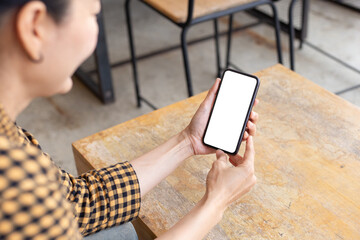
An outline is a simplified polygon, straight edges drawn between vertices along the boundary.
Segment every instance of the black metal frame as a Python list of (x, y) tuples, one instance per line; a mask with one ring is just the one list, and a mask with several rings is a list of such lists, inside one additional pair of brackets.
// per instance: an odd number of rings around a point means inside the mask
[[(352, 71), (358, 74), (360, 74), (360, 69), (357, 68), (353, 66), (342, 60), (336, 56), (307, 41), (304, 41), (303, 43), (314, 50), (323, 55), (343, 66)], [(358, 13), (360, 13), (360, 8), (343, 2), (342, 0), (325, 0), (331, 3), (334, 3), (340, 6), (354, 11)], [(356, 85), (352, 86), (336, 92), (334, 92), (336, 95), (340, 95), (356, 89), (360, 88), (360, 83)]]
[[(294, 7), (297, 0), (292, 0), (289, 6), (288, 16), (289, 34), (289, 42), (290, 62), (290, 68), (295, 71), (295, 62), (294, 45), (294, 41), (295, 31), (293, 23), (293, 17)], [(300, 38), (299, 36), (300, 43), (299, 48), (301, 49), (307, 35), (308, 20), (309, 4), (309, 0), (303, 0), (303, 3), (301, 28), (299, 32), (300, 34)]]
[[(294, 27), (293, 23), (294, 7), (297, 0), (291, 0), (288, 11), (288, 23), (284, 22), (280, 20), (280, 24), (281, 30), (289, 34), (289, 48), (290, 68), (295, 71), (295, 65), (294, 42), (295, 38), (300, 40), (299, 48), (301, 49), (305, 40), (307, 36), (308, 22), (309, 0), (302, 0), (303, 4), (302, 7), (302, 11), (301, 28), (299, 29)], [(273, 24), (270, 16), (265, 13), (261, 11), (256, 9), (252, 9), (247, 12), (251, 15), (261, 19), (271, 25)]]
[[(226, 67), (229, 67), (230, 50), (231, 46), (232, 20), (234, 13), (251, 9), (261, 5), (270, 5), (273, 12), (273, 24), (275, 28), (275, 33), (277, 49), (278, 62), (282, 63), (281, 41), (280, 36), (280, 25), (276, 7), (271, 0), (261, 0), (235, 7), (226, 10), (220, 11), (193, 19), (194, 0), (189, 0), (188, 7), (188, 13), (186, 21), (183, 23), (176, 22), (153, 7), (145, 2), (141, 1), (147, 5), (182, 29), (181, 34), (181, 44), (188, 92), (189, 97), (193, 95), (192, 83), (188, 58), (186, 36), (188, 31), (191, 26), (205, 21), (212, 20), (214, 21), (214, 33), (216, 51), (217, 69), (217, 75), (220, 76), (221, 70), (218, 27), (217, 18), (228, 15), (230, 16), (228, 36)], [(125, 10), (127, 25), (130, 49), (131, 60), (132, 64), (135, 89), (136, 93), (137, 106), (140, 107), (142, 101), (149, 104), (149, 102), (141, 96), (139, 87), (136, 58), (134, 40), (133, 36), (130, 12), (130, 0), (126, 0), (125, 5)]]
[(111, 103), (115, 101), (115, 98), (112, 81), (111, 69), (108, 56), (106, 39), (103, 18), (103, 13), (102, 10), (97, 19), (99, 27), (99, 33), (97, 46), (94, 54), (97, 68), (96, 72), (99, 80), (97, 84), (94, 80), (89, 73), (87, 73), (80, 68), (76, 71), (74, 75), (87, 87), (105, 104)]
[[(128, 63), (132, 63), (132, 58), (116, 63), (110, 65), (107, 50), (106, 38), (105, 38), (103, 18), (103, 13), (101, 12), (98, 17), (99, 31), (99, 39), (97, 47), (95, 51), (95, 59), (97, 68), (88, 72), (85, 72), (80, 68), (76, 71), (75, 76), (86, 86), (105, 104), (116, 101), (112, 84), (111, 67), (116, 67)], [(301, 28), (299, 29), (293, 27), (293, 11), (296, 0), (292, 0), (289, 7), (289, 24), (280, 21), (281, 30), (289, 33), (290, 59), (290, 66), (293, 71), (295, 67), (294, 52), (294, 47), (293, 43), (294, 37), (300, 40), (300, 47), (301, 49), (307, 35), (307, 22), (308, 16), (309, 0), (303, 0), (302, 21)], [(230, 57), (231, 36), (234, 31), (243, 30), (249, 27), (255, 26), (262, 22), (265, 22), (274, 25), (271, 17), (257, 10), (248, 10), (246, 11), (262, 20), (258, 22), (238, 28), (227, 31), (228, 42), (227, 43), (226, 61), (225, 66), (227, 67), (231, 66), (239, 70), (241, 70), (229, 61)], [(217, 19), (215, 17), (214, 24), (215, 36), (214, 34), (216, 52), (217, 70), (217, 75), (220, 76), (221, 74), (219, 46)], [(137, 57), (138, 60), (144, 59), (156, 55), (176, 49), (182, 46), (175, 45), (164, 49), (159, 50)], [(139, 87), (137, 82), (135, 82), (135, 86), (137, 98), (137, 102), (144, 101), (150, 106), (155, 109), (153, 105), (139, 94)], [(211, 37), (209, 36), (189, 42), (188, 45), (203, 41), (208, 39)], [(232, 26), (233, 14), (229, 14), (229, 30)], [(98, 75), (98, 85), (90, 75), (95, 73)], [(137, 70), (135, 68), (134, 75), (137, 80)], [(326, 0), (332, 2), (340, 2), (337, 0)], [(179, 25), (178, 23), (170, 19), (174, 24)], [(132, 33), (128, 35), (132, 37)], [(219, 34), (224, 36), (224, 33)]]
[(356, 6), (346, 3), (341, 0), (326, 0), (328, 1), (341, 6), (349, 9), (354, 11), (358, 13), (360, 13), (360, 8)]

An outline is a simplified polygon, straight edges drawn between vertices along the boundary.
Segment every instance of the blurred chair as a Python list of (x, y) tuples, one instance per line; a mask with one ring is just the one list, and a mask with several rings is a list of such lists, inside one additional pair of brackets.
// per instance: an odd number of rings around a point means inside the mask
[[(274, 3), (279, 2), (277, 6), (278, 11), (287, 11), (287, 19), (279, 19), (280, 25), (281, 30), (289, 34), (289, 58), (290, 68), (295, 71), (295, 61), (294, 40), (298, 38), (300, 43), (299, 48), (301, 49), (305, 40), (307, 36), (308, 24), (309, 0), (272, 0)], [(247, 12), (257, 18), (269, 24), (273, 24), (272, 18), (267, 11), (262, 11), (265, 9), (261, 8), (262, 9), (253, 9)], [(300, 9), (294, 6), (301, 2), (300, 16), (300, 20), (299, 25), (301, 26), (296, 27), (294, 26), (295, 18), (295, 11)]]
[[(290, 66), (291, 70), (295, 71), (295, 61), (294, 46), (295, 32), (293, 16), (294, 14), (294, 7), (297, 1), (298, 0), (291, 0), (289, 5), (288, 16), (288, 22), (289, 42), (290, 63)], [(303, 41), (305, 40), (307, 29), (308, 14), (309, 6), (309, 0), (302, 0), (303, 4), (302, 15), (302, 24), (299, 38), (300, 40), (300, 48), (302, 48)]]
[[(139, 0), (178, 26), (182, 29), (181, 36), (181, 45), (184, 64), (188, 95), (192, 96), (193, 92), (187, 48), (187, 43), (186, 39), (187, 33), (190, 27), (195, 24), (210, 20), (214, 21), (214, 34), (216, 49), (217, 75), (220, 76), (221, 72), (221, 67), (219, 49), (218, 18), (220, 17), (229, 15), (228, 46), (227, 45), (226, 68), (229, 64), (233, 14), (242, 11), (249, 10), (261, 5), (269, 5), (272, 11), (275, 30), (278, 62), (282, 64), (282, 56), (280, 38), (280, 27), (276, 8), (272, 0), (187, 0)], [(141, 98), (138, 80), (136, 57), (130, 12), (130, 0), (126, 0), (125, 5), (126, 16), (128, 32), (134, 79), (138, 107), (140, 107), (142, 100), (147, 102), (142, 96)]]

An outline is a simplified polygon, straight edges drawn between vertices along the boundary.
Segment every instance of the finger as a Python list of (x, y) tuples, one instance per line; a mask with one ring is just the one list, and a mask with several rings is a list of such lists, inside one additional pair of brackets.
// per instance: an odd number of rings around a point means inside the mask
[(243, 141), (246, 141), (249, 136), (248, 132), (246, 130), (243, 137)]
[(233, 160), (232, 159), (230, 156), (229, 161), (232, 165), (236, 167), (237, 165), (235, 161)]
[(243, 160), (242, 164), (250, 164), (248, 165), (252, 166), (254, 165), (255, 151), (253, 143), (253, 137), (251, 136), (248, 137), (246, 144), (246, 148), (244, 156), (244, 162)]
[(221, 79), (219, 78), (217, 78), (215, 82), (211, 88), (208, 92), (208, 93), (204, 101), (207, 104), (212, 104), (214, 101), (216, 96), (217, 90), (218, 90)]
[(253, 107), (257, 106), (259, 104), (260, 100), (259, 99), (255, 99)]
[(250, 116), (249, 120), (253, 123), (256, 124), (258, 120), (259, 116), (257, 112), (252, 111), (250, 115)]
[(216, 153), (217, 160), (226, 162), (227, 160), (227, 156), (223, 151), (219, 150), (217, 150)]
[(249, 135), (255, 136), (256, 132), (256, 125), (250, 121), (248, 121), (247, 126), (247, 131)]
[(237, 166), (240, 164), (242, 164), (244, 160), (243, 157), (242, 158), (239, 154), (235, 154), (237, 155), (231, 156), (230, 155), (229, 160), (232, 165), (236, 167)]

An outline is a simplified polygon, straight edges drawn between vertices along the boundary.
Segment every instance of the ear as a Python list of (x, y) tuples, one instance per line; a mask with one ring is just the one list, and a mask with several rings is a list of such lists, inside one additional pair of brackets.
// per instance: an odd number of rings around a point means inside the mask
[(42, 56), (42, 50), (46, 34), (46, 29), (47, 11), (46, 7), (44, 3), (40, 1), (31, 1), (20, 9), (16, 17), (16, 21), (15, 25), (17, 34), (21, 45), (24, 51), (30, 59), (35, 61), (40, 59)]

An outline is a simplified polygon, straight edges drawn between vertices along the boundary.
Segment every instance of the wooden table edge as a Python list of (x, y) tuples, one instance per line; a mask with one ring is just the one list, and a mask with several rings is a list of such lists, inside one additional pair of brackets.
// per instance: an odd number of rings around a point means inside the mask
[[(141, 220), (140, 215), (139, 217), (135, 219), (131, 222), (133, 225), (137, 233), (139, 240), (152, 240), (156, 238), (157, 237), (145, 223)], [(72, 147), (78, 175), (80, 175), (91, 170), (96, 169), (89, 162), (85, 160), (84, 156), (77, 150), (73, 142)]]

